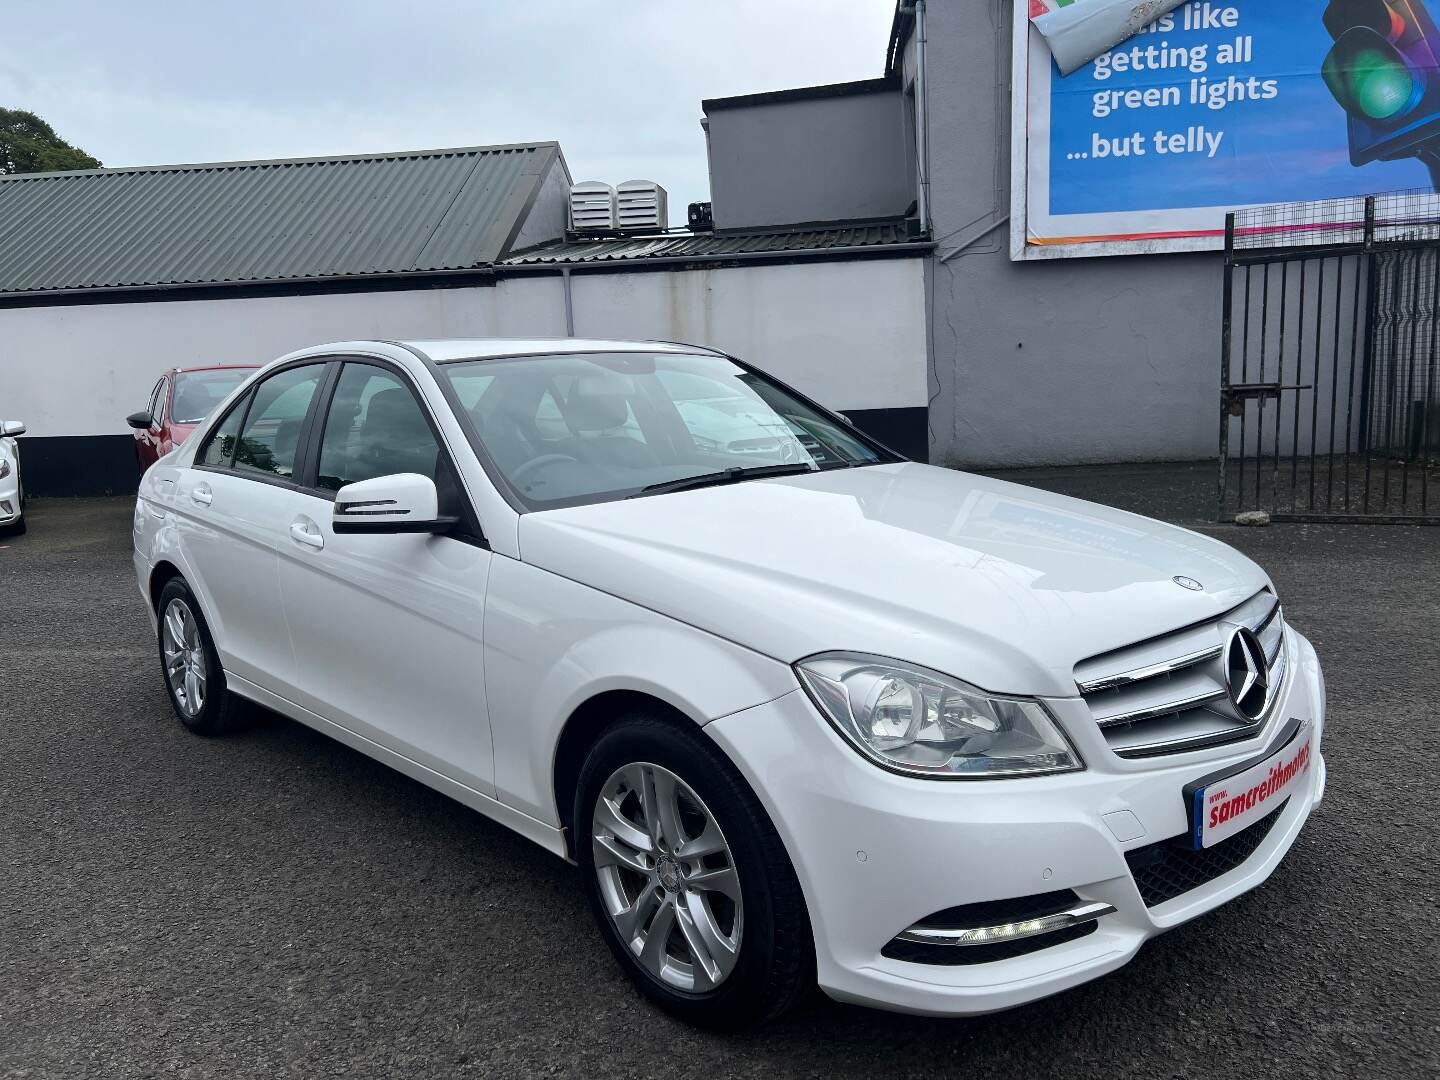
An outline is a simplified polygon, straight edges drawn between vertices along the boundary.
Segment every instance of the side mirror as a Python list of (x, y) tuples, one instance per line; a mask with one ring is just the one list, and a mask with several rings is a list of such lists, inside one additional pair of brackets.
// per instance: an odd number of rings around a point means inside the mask
[(0, 422), (0, 437), (12, 437), (23, 435), (26, 431), (26, 425), (20, 421), (11, 420)]
[(127, 416), (126, 421), (127, 425), (134, 429), (141, 430), (147, 429), (152, 426), (153, 420), (151, 413), (148, 411), (140, 411)]
[(438, 495), (435, 483), (427, 477), (413, 473), (402, 473), (373, 478), (344, 486), (337, 492), (332, 521), (334, 534), (442, 533), (457, 524), (458, 518), (441, 516), (438, 511)]

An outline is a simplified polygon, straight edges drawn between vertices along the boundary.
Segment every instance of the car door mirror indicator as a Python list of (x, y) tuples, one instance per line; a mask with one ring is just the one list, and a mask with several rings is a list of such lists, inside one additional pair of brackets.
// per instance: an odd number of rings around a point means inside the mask
[(447, 531), (457, 523), (458, 518), (439, 515), (437, 487), (430, 478), (414, 473), (402, 473), (370, 479), (344, 486), (337, 492), (332, 521), (333, 531), (337, 534), (439, 533)]

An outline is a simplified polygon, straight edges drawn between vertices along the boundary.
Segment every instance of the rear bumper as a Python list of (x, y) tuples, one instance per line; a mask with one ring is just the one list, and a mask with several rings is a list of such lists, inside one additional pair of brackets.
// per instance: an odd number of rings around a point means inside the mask
[[(1077, 699), (1052, 703), (1087, 760), (1087, 770), (1060, 776), (984, 782), (940, 782), (893, 775), (866, 762), (838, 737), (801, 692), (713, 722), (705, 728), (747, 775), (787, 845), (807, 899), (815, 936), (819, 985), (840, 1000), (915, 1013), (953, 1015), (993, 1012), (1045, 997), (1110, 972), (1128, 961), (1146, 940), (1218, 906), (1264, 881), (1284, 857), (1325, 789), (1325, 764), (1319, 752), (1324, 718), (1323, 688), (1315, 652), (1300, 634), (1288, 629), (1294, 670), (1261, 735), (1236, 746), (1134, 762), (1108, 755), (1088, 714), (1089, 739), (1076, 716)], [(1166, 902), (1147, 908), (1125, 854), (1187, 832), (1184, 784), (1252, 759), (1268, 749), (1289, 717), (1311, 722), (1315, 754), (1257, 848), (1237, 867)], [(898, 934), (941, 909), (1070, 889), (1081, 901), (1115, 908), (1098, 919), (1093, 933), (1008, 959), (959, 966), (916, 963), (882, 956), (881, 950)]]

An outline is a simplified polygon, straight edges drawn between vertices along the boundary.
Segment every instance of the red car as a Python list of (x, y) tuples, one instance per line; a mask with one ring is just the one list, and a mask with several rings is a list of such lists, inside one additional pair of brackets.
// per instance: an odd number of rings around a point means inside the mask
[(184, 441), (199, 423), (258, 367), (232, 364), (168, 370), (155, 385), (146, 409), (128, 416), (127, 423), (134, 431), (136, 458), (142, 473), (159, 458)]

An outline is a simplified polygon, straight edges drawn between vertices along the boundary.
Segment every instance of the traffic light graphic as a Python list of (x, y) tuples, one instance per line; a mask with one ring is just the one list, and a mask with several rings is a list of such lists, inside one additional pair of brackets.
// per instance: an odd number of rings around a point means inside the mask
[(1440, 134), (1440, 31), (1421, 0), (1330, 0), (1322, 19), (1334, 42), (1322, 65), (1321, 74), (1334, 97), (1348, 115), (1349, 156), (1353, 165), (1413, 156), (1421, 158), (1439, 181), (1440, 151), (1433, 140)]

